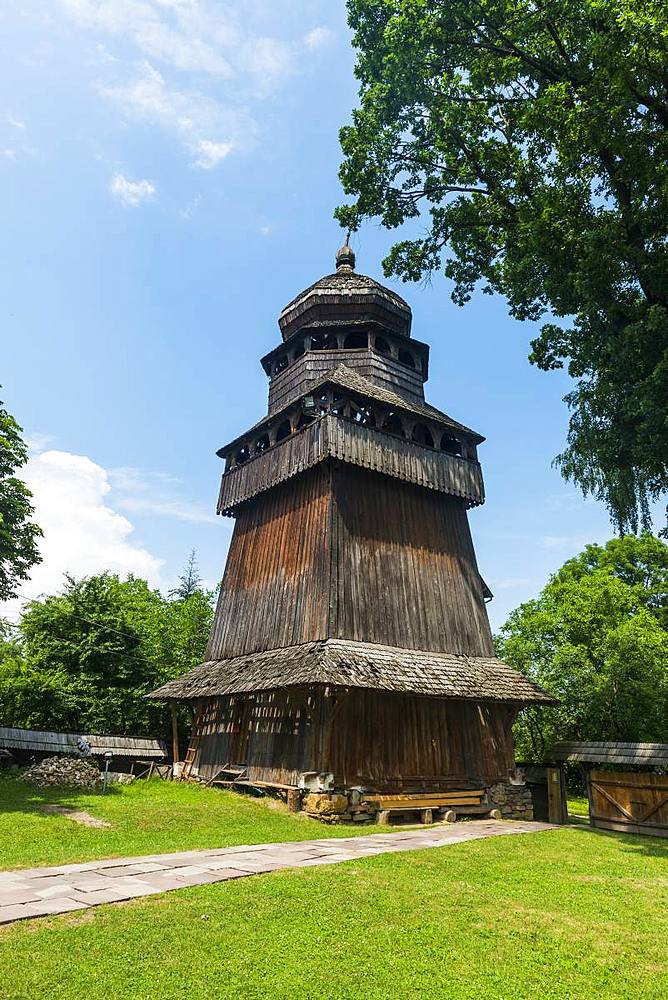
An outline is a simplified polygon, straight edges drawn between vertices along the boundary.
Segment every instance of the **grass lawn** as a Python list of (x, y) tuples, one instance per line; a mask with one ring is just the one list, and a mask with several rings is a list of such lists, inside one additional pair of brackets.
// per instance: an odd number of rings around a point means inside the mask
[(632, 838), (571, 827), (545, 833), (477, 841), (435, 850), (381, 856), (328, 867), (288, 871), (173, 892), (164, 895), (11, 926), (0, 931), (0, 1000), (219, 1000), (223, 998), (301, 1000), (324, 997), (330, 1000), (442, 998), (465, 1000), (663, 1000), (668, 994), (668, 844), (659, 840)]
[[(157, 779), (137, 782), (128, 786), (113, 786), (107, 794), (36, 790), (12, 778), (0, 777), (0, 869), (57, 864), (123, 856), (269, 842), (293, 841), (338, 836), (348, 836), (388, 829), (374, 826), (329, 826), (300, 814), (290, 814), (281, 804), (269, 799), (255, 799), (230, 792), (202, 788), (194, 784), (163, 782)], [(98, 829), (80, 825), (66, 817), (47, 814), (39, 808), (48, 803), (87, 811), (94, 817), (111, 823), (111, 829)]]
[[(360, 1000), (431, 1000), (663, 1000), (668, 994), (668, 841), (603, 833), (573, 826), (543, 833), (473, 842), (432, 850), (382, 856), (327, 867), (278, 872), (0, 928), (0, 1000), (257, 1000)], [(152, 782), (125, 787), (107, 796), (38, 793), (9, 780), (0, 781), (0, 867), (54, 863), (117, 855), (362, 833), (358, 828), (327, 827), (259, 801), (193, 786)], [(112, 823), (112, 829), (91, 829), (38, 810), (45, 801), (78, 807)]]

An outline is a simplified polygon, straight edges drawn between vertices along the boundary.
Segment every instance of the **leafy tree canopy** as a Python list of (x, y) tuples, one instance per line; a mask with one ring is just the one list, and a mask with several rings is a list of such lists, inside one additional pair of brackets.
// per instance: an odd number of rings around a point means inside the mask
[(499, 655), (553, 693), (562, 702), (556, 709), (528, 709), (520, 716), (516, 731), (518, 754), (526, 759), (540, 758), (546, 748), (559, 739), (668, 742), (668, 545), (648, 534), (612, 540), (604, 547), (590, 544), (580, 555), (566, 562), (536, 599), (523, 604), (511, 614), (496, 640)]
[(196, 589), (186, 598), (170, 601), (140, 578), (119, 579), (117, 575), (103, 574), (78, 580), (68, 578), (62, 594), (31, 603), (24, 611), (18, 631), (18, 638), (0, 643), (0, 709), (5, 724), (33, 728), (139, 735), (166, 735), (168, 723), (165, 707), (146, 700), (144, 696), (160, 684), (196, 666), (202, 659), (213, 617), (213, 594)]
[(32, 567), (41, 561), (37, 542), (42, 533), (39, 527), (30, 520), (33, 513), (31, 493), (23, 482), (14, 473), (28, 461), (28, 450), (21, 436), (22, 429), (0, 402), (0, 601), (13, 597), (20, 582), (28, 578)]
[(564, 476), (607, 503), (617, 527), (623, 530), (649, 528), (649, 504), (668, 488), (668, 5), (653, 0), (348, 0), (349, 20), (354, 31), (361, 102), (340, 138), (345, 158), (339, 176), (355, 202), (336, 211), (341, 224), (356, 229), (364, 216), (377, 216), (392, 229), (428, 210), (429, 220), (425, 235), (397, 243), (384, 263), (386, 272), (412, 281), (440, 268), (454, 282), (453, 301), (464, 304), (480, 281), (485, 292), (505, 295), (514, 318), (533, 321), (549, 317), (531, 346), (531, 361), (546, 371), (566, 366), (576, 385), (566, 398), (571, 412), (567, 446), (557, 460)]

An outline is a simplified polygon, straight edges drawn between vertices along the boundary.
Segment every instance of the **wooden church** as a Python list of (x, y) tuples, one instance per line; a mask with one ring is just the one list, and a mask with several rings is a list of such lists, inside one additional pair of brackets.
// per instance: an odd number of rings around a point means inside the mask
[(521, 706), (554, 701), (547, 693), (495, 657), (485, 603), (490, 595), (478, 571), (466, 510), (485, 501), (477, 448), (484, 438), (424, 401), (423, 387), (428, 377), (429, 346), (411, 337), (411, 309), (394, 291), (355, 271), (355, 255), (347, 244), (336, 255), (336, 270), (302, 292), (285, 307), (278, 320), (283, 341), (261, 360), (269, 381), (268, 413), (254, 426), (217, 452), (225, 460), (217, 511), (236, 520), (205, 663), (154, 692), (151, 697), (191, 703), (194, 725), (185, 768), (194, 775), (288, 788), (319, 788), (347, 795), (352, 790), (389, 794), (479, 789), (505, 782), (514, 766), (511, 726)]

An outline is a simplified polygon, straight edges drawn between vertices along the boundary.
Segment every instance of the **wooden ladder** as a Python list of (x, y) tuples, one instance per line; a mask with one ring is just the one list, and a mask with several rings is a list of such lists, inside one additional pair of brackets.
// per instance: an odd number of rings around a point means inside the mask
[(184, 760), (184, 764), (180, 776), (180, 780), (188, 780), (191, 775), (193, 765), (198, 751), (202, 733), (202, 724), (198, 716), (194, 722), (188, 747)]

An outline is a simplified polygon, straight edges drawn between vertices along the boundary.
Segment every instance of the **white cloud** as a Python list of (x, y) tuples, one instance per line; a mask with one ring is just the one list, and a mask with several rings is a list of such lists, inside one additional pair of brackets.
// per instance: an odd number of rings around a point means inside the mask
[(186, 221), (189, 221), (200, 206), (202, 199), (201, 195), (197, 194), (194, 198), (191, 199), (185, 207), (179, 210), (179, 214), (182, 219)]
[(216, 166), (232, 151), (233, 147), (231, 143), (221, 142), (217, 142), (205, 139), (199, 142), (197, 148), (198, 153), (197, 158), (193, 161), (193, 165), (202, 169), (210, 169)]
[[(254, 146), (258, 128), (251, 110), (257, 100), (274, 94), (283, 82), (306, 68), (313, 53), (327, 43), (334, 33), (320, 24), (303, 33), (303, 24), (309, 3), (277, 4), (268, 0), (232, 4), (214, 0), (56, 0), (69, 21), (92, 36), (91, 52), (105, 79), (96, 83), (99, 92), (117, 104), (127, 118), (158, 126), (175, 135), (190, 151), (192, 165), (208, 170), (220, 164), (232, 151), (246, 151)], [(144, 67), (137, 76), (138, 61)]]
[(83, 27), (130, 40), (142, 54), (183, 71), (197, 71), (228, 78), (232, 72), (228, 62), (221, 53), (222, 45), (233, 43), (236, 33), (222, 12), (195, 2), (180, 3), (145, 0), (60, 0), (60, 5), (73, 20)]
[(316, 26), (304, 35), (304, 43), (307, 49), (312, 50), (318, 49), (329, 43), (333, 39), (334, 35), (332, 30), (323, 26)]
[(0, 150), (0, 154), (6, 159), (12, 162), (16, 160), (16, 150), (9, 148), (4, 148)]
[(148, 180), (132, 181), (118, 172), (112, 179), (110, 183), (110, 192), (120, 203), (127, 207), (137, 207), (143, 202), (154, 197), (156, 189), (154, 185)]
[(31, 457), (22, 473), (22, 477), (32, 492), (36, 519), (44, 534), (39, 546), (44, 561), (34, 569), (30, 580), (20, 587), (22, 595), (33, 597), (57, 592), (62, 586), (64, 573), (68, 572), (77, 577), (98, 573), (107, 570), (124, 577), (131, 573), (146, 579), (153, 586), (159, 586), (163, 561), (132, 540), (133, 524), (109, 505), (108, 500), (112, 488), (108, 472), (88, 457), (57, 450), (49, 450)]
[(25, 122), (18, 119), (10, 112), (7, 119), (10, 126), (19, 130), (25, 130), (26, 126)]
[(114, 503), (121, 509), (130, 513), (172, 517), (182, 521), (194, 523), (215, 523), (217, 519), (213, 510), (190, 500), (182, 495), (183, 481), (168, 474), (157, 472), (151, 472), (131, 467), (123, 467), (109, 470), (109, 480), (114, 492)]
[(225, 108), (214, 100), (198, 92), (187, 92), (169, 87), (161, 73), (148, 63), (144, 63), (140, 75), (129, 83), (114, 87), (99, 86), (100, 93), (117, 104), (128, 118), (157, 125), (176, 135), (190, 151), (194, 165), (207, 169), (216, 165), (236, 147), (249, 146), (254, 140), (256, 127), (253, 121), (242, 111), (235, 108)]

